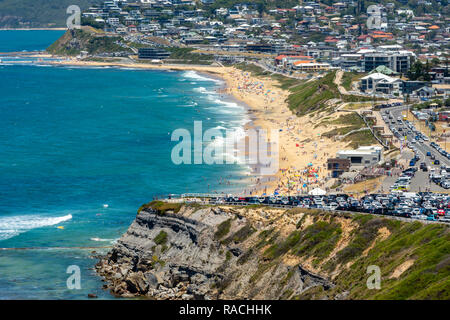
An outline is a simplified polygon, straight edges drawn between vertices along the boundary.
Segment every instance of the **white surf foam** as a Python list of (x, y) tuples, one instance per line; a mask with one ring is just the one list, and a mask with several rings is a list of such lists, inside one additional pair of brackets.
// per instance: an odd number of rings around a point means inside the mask
[(46, 217), (39, 215), (23, 215), (7, 217), (0, 217), (0, 240), (8, 239), (30, 230), (47, 226), (55, 225), (68, 220), (72, 219), (72, 214), (67, 215), (58, 217)]
[(211, 95), (209, 96), (213, 97), (211, 96), (215, 95), (215, 92), (214, 91), (210, 91), (208, 90), (204, 87), (198, 87), (193, 89), (194, 91), (199, 93)]
[(235, 127), (227, 129), (221, 126), (218, 126), (213, 129), (221, 130), (223, 136), (216, 136), (212, 142), (206, 142), (209, 148), (214, 149), (215, 153), (214, 158), (223, 159), (223, 162), (230, 162), (239, 164), (243, 164), (245, 161), (245, 156), (241, 155), (239, 151), (236, 147), (238, 142), (245, 138), (246, 134), (244, 128), (240, 127)]
[(106, 239), (95, 237), (89, 239), (92, 241), (101, 242), (112, 242), (116, 240), (114, 239)]
[(218, 83), (222, 83), (223, 82), (217, 79), (206, 77), (201, 75), (195, 71), (186, 71), (182, 73), (184, 77), (200, 81), (210, 81)]

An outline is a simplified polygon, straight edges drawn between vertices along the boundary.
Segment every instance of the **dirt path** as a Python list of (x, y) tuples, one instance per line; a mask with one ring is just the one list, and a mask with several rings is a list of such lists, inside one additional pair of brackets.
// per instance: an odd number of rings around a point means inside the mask
[(344, 95), (349, 95), (348, 91), (342, 86), (342, 79), (344, 72), (343, 70), (338, 70), (335, 77), (334, 82), (337, 86), (340, 93)]

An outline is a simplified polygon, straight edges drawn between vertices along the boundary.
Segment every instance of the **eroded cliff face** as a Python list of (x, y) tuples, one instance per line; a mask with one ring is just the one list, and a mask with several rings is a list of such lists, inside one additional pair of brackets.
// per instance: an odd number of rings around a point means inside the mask
[[(415, 262), (420, 258), (415, 251), (425, 249), (412, 243), (394, 251), (382, 251), (383, 245), (388, 246), (394, 233), (404, 233), (406, 227), (413, 234), (420, 231), (441, 232), (448, 242), (448, 228), (444, 226), (431, 227), (416, 223), (407, 223), (374, 217), (299, 209), (283, 210), (265, 207), (243, 208), (221, 206), (173, 205), (161, 210), (150, 205), (140, 210), (133, 223), (111, 251), (96, 266), (98, 272), (107, 282), (106, 288), (116, 295), (125, 297), (138, 296), (160, 299), (339, 299), (389, 297), (389, 292), (404, 280), (409, 282), (416, 272), (420, 272), (421, 264)], [(384, 290), (368, 290), (366, 283), (368, 265), (377, 263), (381, 266), (385, 285)], [(438, 276), (440, 280), (449, 274), (448, 270)], [(441, 263), (446, 261), (444, 253)], [(409, 261), (405, 270), (405, 261)]]
[(253, 224), (259, 224), (233, 208), (217, 207), (202, 208), (185, 206), (176, 214), (171, 211), (160, 214), (151, 208), (141, 210), (133, 223), (107, 256), (101, 260), (97, 266), (98, 273), (105, 277), (113, 294), (124, 296), (144, 295), (160, 299), (234, 299), (238, 298), (265, 299), (279, 299), (283, 293), (276, 285), (277, 279), (291, 273), (285, 287), (298, 293), (312, 286), (331, 287), (331, 283), (301, 267), (282, 263), (274, 270), (261, 275), (261, 279), (252, 279), (253, 275), (258, 272), (260, 256), (254, 246), (262, 240)]

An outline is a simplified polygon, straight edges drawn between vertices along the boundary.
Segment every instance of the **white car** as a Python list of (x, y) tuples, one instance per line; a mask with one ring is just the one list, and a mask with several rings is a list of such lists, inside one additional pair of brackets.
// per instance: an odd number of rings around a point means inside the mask
[(420, 214), (416, 215), (411, 215), (411, 218), (414, 219), (423, 220), (427, 220), (428, 216), (423, 214)]
[(446, 216), (439, 218), (439, 221), (450, 223), (450, 217), (449, 216)]

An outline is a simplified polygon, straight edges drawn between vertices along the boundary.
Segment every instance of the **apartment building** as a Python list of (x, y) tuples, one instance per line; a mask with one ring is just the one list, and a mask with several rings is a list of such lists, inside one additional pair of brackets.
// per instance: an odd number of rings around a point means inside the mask
[(389, 52), (388, 51), (384, 52), (378, 52), (368, 53), (364, 54), (363, 65), (364, 71), (369, 72), (376, 68), (380, 66), (385, 66), (398, 73), (405, 73), (409, 70), (412, 63), (414, 59), (414, 54), (408, 51)]

